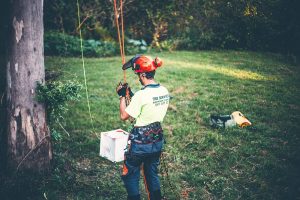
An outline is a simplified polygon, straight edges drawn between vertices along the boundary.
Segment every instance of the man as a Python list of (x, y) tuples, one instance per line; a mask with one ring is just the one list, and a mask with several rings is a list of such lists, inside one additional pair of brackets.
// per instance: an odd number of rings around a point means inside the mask
[[(127, 84), (119, 85), (116, 90), (120, 97), (120, 118), (125, 121), (131, 117), (135, 119), (134, 127), (131, 132), (129, 138), (130, 147), (125, 154), (125, 159), (123, 167), (122, 179), (126, 188), (128, 195), (128, 200), (139, 200), (140, 198), (139, 188), (140, 168), (143, 171), (145, 179), (145, 186), (148, 193), (148, 199), (155, 200), (161, 200), (161, 195), (160, 184), (158, 174), (158, 168), (162, 147), (164, 142), (161, 124), (167, 111), (169, 100), (169, 94), (166, 88), (155, 82), (154, 78), (156, 69), (162, 65), (162, 61), (158, 58), (153, 60), (151, 57), (142, 55), (137, 55), (124, 65), (122, 69), (132, 68), (139, 78), (140, 82), (144, 87), (133, 95)], [(126, 108), (126, 102), (125, 98), (126, 94), (126, 90), (128, 90), (132, 97), (130, 104)]]

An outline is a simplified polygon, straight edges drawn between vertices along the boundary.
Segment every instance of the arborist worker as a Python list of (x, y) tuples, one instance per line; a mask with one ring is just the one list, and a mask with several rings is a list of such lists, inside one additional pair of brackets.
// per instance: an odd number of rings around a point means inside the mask
[[(155, 82), (154, 78), (156, 69), (162, 65), (161, 59), (157, 58), (153, 59), (149, 56), (141, 55), (137, 55), (123, 65), (123, 70), (131, 67), (137, 75), (141, 84), (144, 85), (142, 89), (133, 94), (127, 84), (119, 84), (116, 89), (117, 92), (120, 98), (120, 118), (125, 121), (131, 117), (135, 119), (135, 124), (129, 136), (129, 147), (125, 154), (125, 159), (123, 167), (122, 178), (128, 194), (127, 200), (140, 200), (139, 183), (141, 169), (144, 174), (145, 182), (145, 186), (148, 193), (148, 199), (155, 200), (161, 200), (162, 196), (161, 195), (160, 183), (158, 175), (158, 167), (160, 160), (161, 151), (164, 143), (163, 132), (161, 124), (166, 114), (169, 103), (169, 94), (167, 89), (163, 86)], [(126, 89), (131, 96), (132, 96), (130, 104), (126, 107)]]

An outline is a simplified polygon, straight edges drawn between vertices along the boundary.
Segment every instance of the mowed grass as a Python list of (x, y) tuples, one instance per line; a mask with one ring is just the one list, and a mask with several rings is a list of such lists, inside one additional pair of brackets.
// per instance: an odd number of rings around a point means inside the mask
[[(168, 88), (172, 98), (168, 112), (163, 125), (167, 142), (165, 146), (164, 157), (171, 185), (167, 179), (165, 169), (161, 174), (162, 190), (166, 199), (201, 199), (300, 199), (300, 149), (299, 145), (300, 123), (300, 67), (280, 55), (274, 54), (232, 51), (200, 51), (198, 52), (173, 52), (151, 53), (152, 56), (160, 56), (164, 62), (163, 67), (157, 70), (156, 80)], [(100, 132), (121, 128), (127, 130), (130, 126), (130, 122), (122, 122), (119, 118), (119, 100), (115, 92), (115, 87), (123, 78), (119, 56), (109, 58), (85, 58), (85, 64), (92, 119), (91, 123), (84, 90), (82, 90), (82, 99), (78, 102), (71, 102), (62, 124), (71, 136), (69, 136), (58, 125), (56, 129), (62, 132), (63, 140), (54, 143), (54, 167), (52, 175), (48, 178), (41, 190), (48, 199), (126, 199), (126, 193), (120, 177), (121, 163), (114, 164), (99, 156), (99, 140), (97, 136)], [(46, 68), (51, 71), (57, 71), (61, 74), (60, 79), (65, 80), (75, 79), (84, 84), (81, 58), (46, 57)], [(238, 109), (254, 124), (248, 128), (212, 129), (209, 125), (209, 117), (211, 113), (230, 114)], [(127, 70), (127, 79), (134, 92), (141, 87), (133, 71)], [(144, 200), (147, 197), (141, 184)]]

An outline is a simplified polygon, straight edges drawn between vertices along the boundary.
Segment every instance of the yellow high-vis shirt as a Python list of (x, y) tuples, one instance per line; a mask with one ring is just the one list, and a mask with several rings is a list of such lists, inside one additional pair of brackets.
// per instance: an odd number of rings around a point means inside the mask
[(135, 93), (129, 105), (125, 110), (130, 116), (136, 119), (135, 126), (145, 126), (154, 122), (162, 122), (166, 114), (168, 107), (169, 103), (169, 99), (170, 99), (168, 90), (164, 87), (158, 84), (149, 84), (142, 89)]

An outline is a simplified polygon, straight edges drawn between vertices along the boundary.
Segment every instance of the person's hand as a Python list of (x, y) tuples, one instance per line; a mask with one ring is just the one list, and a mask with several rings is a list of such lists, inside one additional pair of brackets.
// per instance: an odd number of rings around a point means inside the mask
[(131, 88), (129, 86), (128, 89), (130, 97), (131, 97), (135, 94), (131, 91)]
[(116, 88), (116, 91), (120, 98), (121, 97), (126, 97), (126, 92), (127, 88), (130, 96), (131, 98), (134, 94), (131, 90), (131, 89), (128, 85), (127, 83), (123, 84), (120, 82)]
[(120, 98), (121, 97), (125, 97), (126, 95), (127, 84), (125, 84), (127, 83), (123, 84), (120, 82), (116, 88), (116, 91)]

